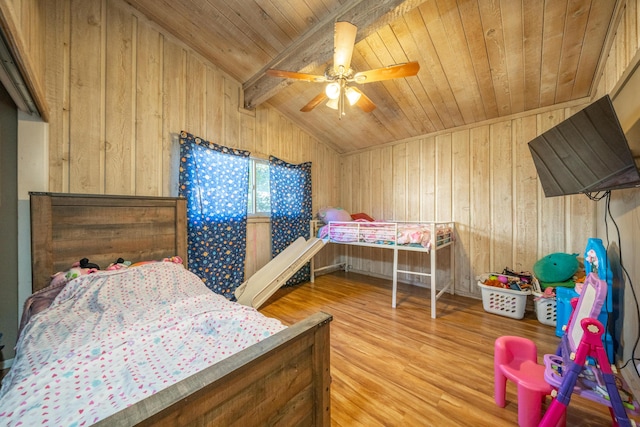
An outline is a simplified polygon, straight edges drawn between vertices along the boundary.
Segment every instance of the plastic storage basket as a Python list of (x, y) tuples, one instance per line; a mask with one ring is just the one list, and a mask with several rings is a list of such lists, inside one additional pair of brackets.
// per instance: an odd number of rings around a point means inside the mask
[(478, 280), (478, 285), (481, 289), (484, 310), (490, 313), (496, 314), (517, 319), (521, 319), (524, 317), (527, 299), (527, 296), (531, 294), (530, 290), (521, 290), (521, 291), (484, 285), (486, 275)]
[(534, 298), (534, 307), (538, 321), (543, 324), (551, 326), (555, 326), (557, 317), (556, 305), (556, 301), (555, 297), (551, 298), (542, 298), (543, 293), (533, 292)]
[(533, 285), (534, 307), (538, 321), (543, 324), (551, 326), (556, 326), (557, 318), (557, 306), (556, 297), (546, 298), (543, 297), (543, 293), (538, 280), (534, 276), (533, 281)]

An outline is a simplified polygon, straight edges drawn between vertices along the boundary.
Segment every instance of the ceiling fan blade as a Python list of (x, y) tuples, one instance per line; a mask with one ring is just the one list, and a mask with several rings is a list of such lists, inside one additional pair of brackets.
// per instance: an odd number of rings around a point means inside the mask
[(267, 69), (265, 73), (270, 76), (308, 81), (309, 82), (325, 82), (326, 80), (325, 76), (315, 75), (303, 73), (288, 71), (272, 69)]
[(300, 111), (303, 112), (308, 112), (312, 110), (321, 103), (327, 98), (327, 96), (324, 91), (322, 91), (308, 103), (304, 106), (302, 107)]
[(357, 83), (363, 84), (367, 83), (404, 77), (413, 76), (417, 74), (420, 68), (419, 62), (410, 62), (408, 63), (401, 64), (355, 73), (353, 80)]
[(373, 111), (376, 107), (376, 106), (363, 92), (358, 89), (354, 87), (351, 88), (356, 91), (360, 94), (360, 97), (356, 103), (357, 106), (367, 113)]
[(339, 67), (343, 65), (345, 73), (349, 70), (356, 37), (357, 27), (349, 22), (338, 22), (335, 24), (334, 43), (334, 58), (333, 65), (336, 72), (339, 72)]

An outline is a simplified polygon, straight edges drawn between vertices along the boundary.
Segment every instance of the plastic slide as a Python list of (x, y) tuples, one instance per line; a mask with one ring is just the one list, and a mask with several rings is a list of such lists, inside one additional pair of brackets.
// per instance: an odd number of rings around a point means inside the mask
[(312, 258), (324, 245), (326, 241), (313, 237), (307, 241), (304, 237), (300, 237), (253, 275), (250, 279), (246, 281), (237, 288), (234, 293), (238, 303), (256, 308), (258, 308), (290, 278)]

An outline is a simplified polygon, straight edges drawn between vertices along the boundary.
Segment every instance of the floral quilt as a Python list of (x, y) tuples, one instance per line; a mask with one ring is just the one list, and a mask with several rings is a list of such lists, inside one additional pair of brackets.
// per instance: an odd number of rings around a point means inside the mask
[(77, 426), (90, 425), (167, 387), (285, 328), (278, 320), (267, 318), (254, 309), (231, 302), (209, 290), (200, 279), (176, 263), (152, 263), (133, 268), (89, 274), (70, 281), (54, 300), (50, 307), (34, 316), (21, 333), (13, 366), (0, 388), (0, 425), (17, 426), (52, 425)]

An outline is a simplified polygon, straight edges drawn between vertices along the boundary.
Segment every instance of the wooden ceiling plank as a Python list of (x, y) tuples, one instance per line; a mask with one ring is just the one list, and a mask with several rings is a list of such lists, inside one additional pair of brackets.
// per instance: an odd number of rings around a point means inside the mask
[[(404, 15), (404, 20), (407, 24), (413, 38), (415, 47), (420, 46), (411, 56), (419, 61), (421, 68), (417, 76), (431, 102), (439, 120), (442, 124), (443, 128), (451, 128), (463, 124), (463, 120), (452, 92), (440, 64), (437, 59), (437, 55), (429, 34), (426, 29), (420, 10), (416, 9)], [(431, 122), (436, 123), (436, 118), (433, 118)], [(416, 54), (420, 54), (419, 58)]]
[[(451, 59), (455, 58), (460, 74), (460, 83), (463, 87), (466, 94), (467, 106), (468, 110), (472, 115), (474, 121), (481, 121), (487, 118), (484, 108), (480, 89), (475, 74), (468, 42), (465, 34), (456, 0), (437, 0), (437, 6), (449, 41), (449, 45), (451, 49)], [(458, 100), (464, 99), (457, 95)]]
[[(412, 128), (416, 130), (419, 134), (424, 134), (436, 130), (427, 116), (409, 82), (414, 82), (419, 83), (418, 79), (414, 77), (408, 77), (387, 81), (389, 87), (396, 90), (400, 96), (395, 96), (384, 101), (387, 102), (397, 102), (398, 106), (405, 114)], [(384, 26), (378, 33), (385, 49), (379, 48), (375, 50), (385, 53), (383, 62), (400, 63), (408, 62), (414, 58), (407, 58), (404, 49), (401, 45), (396, 34), (390, 26)]]
[[(367, 131), (371, 134), (368, 138), (364, 135), (356, 139), (363, 139), (363, 143), (376, 139), (381, 135), (387, 135), (388, 138), (392, 138), (399, 131), (397, 129), (390, 131), (389, 121), (394, 119), (392, 111), (387, 103), (381, 101), (392, 96), (379, 81), (363, 87), (368, 97), (376, 104), (377, 108), (370, 113), (368, 113), (370, 117), (366, 119), (366, 124)], [(380, 68), (382, 65), (371, 51), (368, 43), (363, 41), (354, 51), (352, 59), (352, 63), (361, 64), (365, 69)], [(366, 58), (373, 58), (373, 62), (370, 63)], [(361, 147), (363, 145), (357, 144)]]
[(279, 7), (270, 0), (255, 0), (257, 5), (274, 23), (287, 38), (288, 39), (285, 44), (286, 46), (290, 45), (293, 41), (301, 35), (294, 27), (290, 21)]
[(595, 88), (595, 83), (599, 75), (599, 71), (606, 60), (613, 38), (614, 32), (618, 22), (624, 0), (617, 0), (615, 3), (593, 0), (589, 12), (589, 16), (583, 42), (583, 54), (580, 55), (580, 59), (576, 71), (572, 95), (572, 99), (577, 99), (591, 94)]
[(521, 2), (506, 0), (501, 0), (501, 15), (507, 72), (508, 86), (512, 114), (523, 112), (524, 108), (524, 33), (523, 22), (525, 18), (523, 14), (523, 6)]
[[(444, 72), (444, 76), (453, 93), (457, 106), (463, 117), (464, 124), (472, 123), (476, 120), (474, 107), (470, 104), (474, 103), (473, 96), (476, 95), (471, 87), (467, 87), (470, 83), (466, 74), (464, 67), (464, 58), (465, 54), (458, 49), (456, 49), (457, 43), (447, 29), (442, 15), (438, 6), (435, 2), (429, 2), (422, 5), (420, 9), (426, 26), (434, 45), (437, 56)], [(465, 44), (466, 55), (468, 56), (468, 49)]]
[(585, 50), (593, 47), (592, 45), (588, 46), (584, 46), (585, 34), (589, 17), (589, 10), (591, 6), (591, 0), (569, 0), (563, 40), (562, 45), (560, 61), (558, 72), (558, 85), (556, 93), (556, 102), (559, 103), (569, 101), (571, 98), (578, 66), (582, 55), (596, 56), (600, 57), (600, 52), (596, 51)]
[[(504, 38), (504, 30), (502, 23), (500, 3), (489, 0), (481, 0), (479, 3), (479, 9), (481, 20), (483, 38), (485, 42), (486, 50), (491, 70), (491, 74), (497, 107), (498, 116), (505, 116), (512, 113), (512, 109), (509, 82), (509, 75), (506, 60), (506, 56), (512, 53), (507, 51)], [(472, 38), (471, 34), (468, 39)]]
[(271, 57), (274, 57), (289, 44), (291, 40), (265, 11), (256, 3), (252, 4), (251, 7), (247, 7), (246, 0), (233, 0), (231, 1), (223, 2), (219, 6), (221, 13), (252, 41), (258, 48), (262, 50)]
[(353, 0), (344, 4), (329, 15), (325, 16), (319, 23), (297, 40), (285, 51), (266, 65), (257, 73), (243, 84), (245, 95), (245, 108), (252, 108), (272, 96), (275, 91), (279, 90), (280, 82), (266, 75), (265, 71), (270, 68), (307, 72), (311, 69), (325, 63), (333, 57), (333, 42), (334, 24), (337, 20), (350, 22), (359, 28), (356, 43), (372, 31), (387, 23), (384, 18), (386, 15), (390, 19), (395, 16), (394, 11), (399, 7), (405, 8), (411, 6), (420, 4), (423, 0), (379, 0), (375, 2), (363, 0)]
[[(394, 138), (399, 139), (403, 139), (406, 132), (406, 128), (407, 124), (404, 112), (401, 111), (400, 106), (395, 103), (383, 102), (384, 99), (392, 99), (396, 98), (398, 94), (393, 93), (395, 87), (390, 85), (391, 81), (382, 81), (369, 84), (364, 88), (370, 98), (375, 102), (378, 107), (373, 113), (380, 118)], [(380, 49), (379, 35), (375, 34), (370, 36), (362, 43), (357, 46), (357, 51), (361, 54), (368, 69), (373, 69), (385, 66), (376, 49)]]
[(523, 45), (524, 55), (524, 106), (525, 110), (530, 110), (538, 108), (540, 104), (541, 60), (542, 62), (542, 35), (544, 8), (544, 3), (537, 1), (526, 1), (523, 5), (523, 15), (527, 18), (523, 20), (523, 31), (524, 41)]
[(464, 2), (459, 5), (459, 13), (467, 43), (469, 46), (469, 52), (480, 94), (486, 117), (494, 117), (498, 116), (498, 109), (487, 51), (478, 2)]
[(293, 1), (288, 0), (277, 2), (277, 7), (283, 11), (283, 15), (289, 18), (291, 24), (295, 29), (297, 33), (301, 34), (309, 30), (309, 28), (314, 26), (319, 21), (305, 2), (297, 0)]
[[(414, 93), (425, 115), (425, 120), (429, 122), (425, 125), (433, 131), (443, 129), (444, 126), (440, 117), (422, 82), (421, 75), (424, 75), (429, 84), (433, 85), (432, 79), (429, 71), (425, 72), (421, 69), (418, 73), (417, 77), (413, 79), (409, 79), (408, 82)], [(412, 32), (405, 19), (401, 19), (390, 25), (392, 29), (397, 36), (407, 57), (417, 61), (421, 56), (417, 45), (413, 37)]]
[[(271, 58), (262, 51), (254, 51), (248, 54), (247, 47), (251, 45), (252, 41), (209, 2), (190, 1), (147, 0), (127, 0), (131, 5), (151, 20), (159, 24), (168, 32), (185, 43), (192, 49), (213, 63), (229, 75), (240, 81), (243, 75), (250, 74), (255, 67), (256, 62), (266, 62)], [(215, 41), (226, 40), (222, 45)]]
[(543, 22), (543, 49), (541, 73), (540, 94), (540, 102), (541, 106), (549, 106), (554, 104), (556, 95), (558, 70), (561, 53), (562, 41), (564, 33), (564, 23), (566, 18), (567, 0), (561, 1), (557, 1), (545, 2)]

